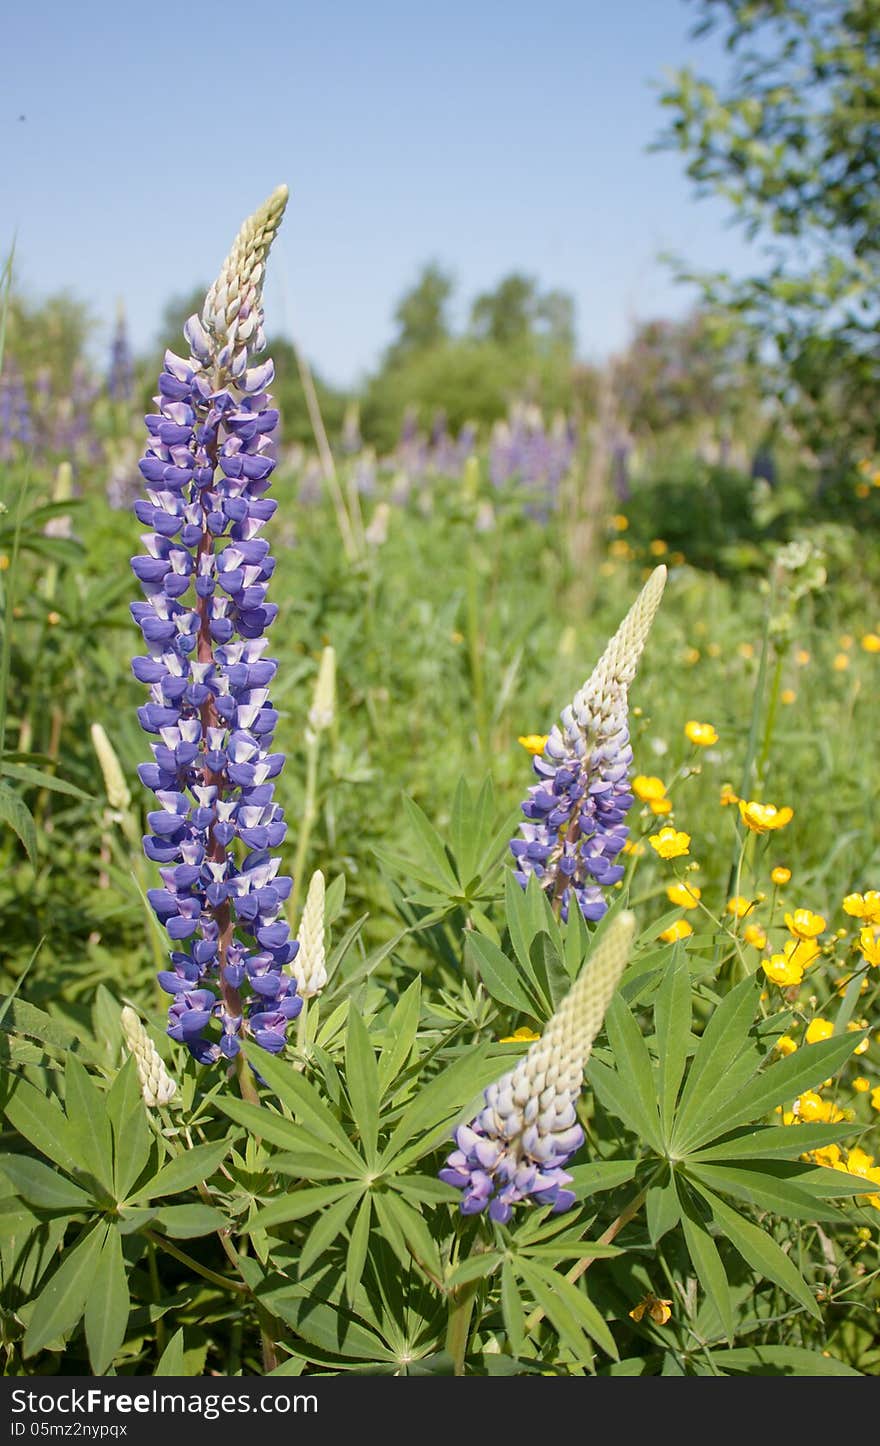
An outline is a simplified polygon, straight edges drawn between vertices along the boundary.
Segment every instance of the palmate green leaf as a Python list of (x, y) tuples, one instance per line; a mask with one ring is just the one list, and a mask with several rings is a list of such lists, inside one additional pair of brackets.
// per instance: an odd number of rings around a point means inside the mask
[(849, 1059), (859, 1039), (853, 1034), (845, 1034), (809, 1045), (772, 1064), (747, 1086), (736, 1092), (735, 1100), (709, 1114), (700, 1113), (687, 1136), (679, 1140), (679, 1148), (688, 1150), (705, 1143), (720, 1133), (761, 1118), (777, 1105), (793, 1099), (806, 1089), (831, 1076)]
[(196, 1238), (224, 1228), (228, 1222), (225, 1214), (219, 1210), (202, 1203), (163, 1206), (154, 1213), (156, 1221), (168, 1235), (177, 1238)]
[(617, 1347), (610, 1329), (583, 1289), (568, 1281), (565, 1276), (531, 1260), (526, 1261), (519, 1257), (515, 1261), (516, 1272), (527, 1287), (564, 1343), (574, 1351), (578, 1360), (586, 1364), (592, 1364), (592, 1350), (586, 1343), (585, 1337), (592, 1338), (613, 1360), (618, 1358)]
[(129, 1056), (116, 1078), (106, 1098), (106, 1107), (113, 1137), (113, 1164), (114, 1196), (117, 1201), (124, 1201), (148, 1164), (153, 1144), (153, 1136), (147, 1121), (134, 1057)]
[(349, 1219), (364, 1191), (364, 1186), (360, 1183), (347, 1186), (344, 1195), (322, 1213), (312, 1227), (303, 1246), (298, 1263), (300, 1277), (305, 1275), (344, 1230)]
[(396, 1002), (387, 1026), (387, 1041), (380, 1054), (378, 1068), (380, 1094), (383, 1096), (407, 1064), (415, 1041), (419, 1023), (421, 1002), (421, 977), (417, 976)]
[(37, 836), (36, 827), (32, 814), (18, 794), (0, 780), (0, 821), (8, 825), (20, 840), (31, 863), (36, 865), (37, 851)]
[(363, 1161), (318, 1091), (288, 1062), (280, 1060), (251, 1044), (245, 1044), (244, 1051), (250, 1061), (264, 1078), (277, 1097), (305, 1126), (312, 1134), (325, 1141), (354, 1167), (362, 1168)]
[(683, 952), (674, 950), (655, 1000), (654, 1013), (659, 1065), (659, 1103), (664, 1136), (669, 1139), (675, 1105), (691, 1042), (691, 983)]
[(696, 1050), (681, 1097), (671, 1137), (672, 1149), (679, 1151), (704, 1103), (719, 1083), (727, 1078), (733, 1062), (746, 1046), (755, 1010), (758, 986), (755, 976), (749, 976), (727, 994), (713, 1010)]
[(634, 1177), (638, 1162), (631, 1160), (603, 1160), (570, 1167), (568, 1171), (572, 1178), (571, 1188), (580, 1200), (588, 1199), (591, 1195), (612, 1189), (621, 1184), (629, 1181)]
[(759, 1375), (826, 1376), (849, 1376), (862, 1377), (861, 1373), (829, 1353), (798, 1346), (772, 1345), (757, 1345), (727, 1349), (715, 1349), (711, 1351), (712, 1362), (724, 1373)]
[(22, 1352), (25, 1358), (33, 1356), (51, 1342), (69, 1336), (81, 1318), (94, 1285), (95, 1273), (109, 1228), (104, 1222), (99, 1222), (82, 1235), (73, 1248), (65, 1253), (61, 1262), (36, 1300), (22, 1343)]
[(525, 1342), (525, 1314), (522, 1303), (519, 1287), (511, 1261), (505, 1259), (502, 1266), (501, 1285), (501, 1300), (502, 1314), (506, 1331), (512, 1348), (517, 1355), (521, 1353)]
[(476, 1280), (487, 1278), (493, 1274), (502, 1263), (509, 1264), (509, 1260), (498, 1251), (487, 1251), (468, 1256), (457, 1264), (446, 1276), (446, 1283), (449, 1289), (455, 1290)]
[(368, 1165), (376, 1164), (379, 1118), (379, 1074), (376, 1058), (368, 1031), (358, 1010), (350, 1007), (345, 1050), (346, 1084), (353, 1119), (359, 1131), (365, 1159)]
[(107, 1232), (97, 1264), (85, 1311), (85, 1331), (92, 1371), (94, 1375), (104, 1375), (124, 1341), (130, 1310), (130, 1297), (119, 1232), (111, 1228)]
[[(90, 1063), (101, 1064), (98, 1054), (89, 1038), (83, 1031), (72, 1026), (14, 995), (0, 996), (0, 1028), (9, 1033), (21, 1034), (34, 1039), (54, 1050), (65, 1052), (72, 1051)], [(20, 976), (16, 989), (21, 982)]]
[(367, 1190), (361, 1200), (350, 1236), (345, 1265), (345, 1288), (347, 1298), (350, 1304), (354, 1302), (363, 1273), (367, 1255), (373, 1204), (371, 1193)]
[(274, 1226), (285, 1225), (304, 1218), (343, 1198), (347, 1198), (353, 1190), (361, 1188), (347, 1182), (332, 1185), (293, 1190), (271, 1201), (256, 1212), (247, 1224), (242, 1227), (243, 1234), (259, 1230), (271, 1230)]
[[(750, 1167), (745, 1161), (738, 1166), (725, 1164), (698, 1164), (688, 1161), (688, 1177), (701, 1181), (710, 1188), (733, 1196), (766, 1211), (794, 1219), (811, 1220), (840, 1223), (840, 1211), (822, 1205), (823, 1197), (811, 1188), (812, 1171), (786, 1162), (765, 1161)], [(840, 1196), (858, 1194), (857, 1178), (832, 1171)]]
[(383, 1173), (392, 1167), (399, 1172), (431, 1150), (449, 1133), (452, 1123), (462, 1110), (494, 1077), (498, 1068), (498, 1061), (488, 1059), (489, 1046), (485, 1043), (476, 1047), (448, 1066), (424, 1087), (403, 1113), (380, 1158), (379, 1165)]
[(686, 1246), (702, 1289), (716, 1309), (727, 1339), (732, 1342), (734, 1336), (734, 1320), (733, 1305), (725, 1269), (717, 1247), (693, 1203), (688, 1197), (688, 1191), (682, 1193), (682, 1225)]
[(291, 1293), (274, 1293), (271, 1300), (271, 1310), (288, 1324), (303, 1341), (333, 1356), (371, 1363), (387, 1363), (396, 1365), (396, 1357), (381, 1337), (352, 1312), (342, 1307), (337, 1308), (323, 1299)]
[(620, 995), (616, 994), (612, 998), (606, 1014), (606, 1029), (619, 1079), (627, 1081), (632, 1096), (638, 1103), (638, 1133), (659, 1154), (664, 1153), (652, 1065), (647, 1047), (634, 1017)]
[(68, 1054), (65, 1071), (65, 1106), (70, 1141), (80, 1161), (80, 1169), (88, 1174), (111, 1199), (113, 1198), (113, 1151), (110, 1125), (107, 1113), (107, 1096), (95, 1086), (87, 1072), (74, 1054)]
[(484, 935), (472, 931), (467, 934), (466, 951), (469, 959), (475, 966), (486, 989), (493, 999), (534, 1019), (543, 1019), (549, 1011), (539, 997), (529, 992), (521, 977), (516, 965), (506, 956), (500, 948)]
[(238, 1132), (236, 1132), (223, 1140), (192, 1146), (170, 1160), (147, 1182), (139, 1189), (135, 1198), (149, 1200), (180, 1193), (209, 1180), (226, 1157)]
[(419, 1203), (433, 1204), (440, 1203), (458, 1204), (462, 1195), (455, 1187), (445, 1184), (434, 1176), (416, 1175), (394, 1175), (394, 1190)]
[(699, 1179), (694, 1179), (695, 1188), (708, 1204), (714, 1221), (728, 1241), (757, 1273), (773, 1281), (817, 1319), (821, 1319), (821, 1312), (808, 1286), (789, 1258), (766, 1232), (745, 1219), (725, 1203)]
[(5, 1155), (0, 1163), (0, 1168), (22, 1199), (39, 1209), (67, 1213), (74, 1213), (93, 1208), (92, 1198), (83, 1190), (55, 1170), (50, 1169), (40, 1161), (26, 1155)]
[(550, 1008), (546, 1011), (547, 1015), (552, 1014), (559, 1006), (571, 988), (571, 980), (558, 947), (546, 932), (540, 931), (533, 940), (530, 953), (533, 972), (541, 993), (542, 998), (548, 1001)]
[(663, 1236), (678, 1225), (681, 1215), (681, 1206), (674, 1172), (669, 1171), (666, 1175), (666, 1182), (662, 1184), (654, 1184), (648, 1188), (646, 1198), (646, 1217), (649, 1234), (652, 1244), (656, 1245)]
[(605, 1110), (620, 1120), (638, 1137), (644, 1137), (644, 1115), (642, 1103), (633, 1086), (620, 1074), (592, 1056), (585, 1071), (585, 1077), (595, 1095)]
[(712, 1145), (690, 1152), (688, 1158), (690, 1163), (769, 1159), (797, 1159), (802, 1154), (843, 1140), (852, 1134), (852, 1125), (846, 1123), (834, 1125), (800, 1123), (795, 1126), (760, 1126), (741, 1129)]
[(449, 861), (444, 841), (420, 807), (404, 793), (402, 800), (404, 812), (411, 827), (411, 834), (417, 842), (417, 860), (429, 871), (432, 881), (447, 893), (457, 894), (461, 892), (461, 885)]
[(381, 1207), (386, 1220), (392, 1225), (394, 1234), (402, 1237), (409, 1251), (418, 1264), (431, 1273), (435, 1280), (441, 1278), (443, 1270), (437, 1244), (420, 1212), (395, 1193), (393, 1189), (379, 1193), (374, 1197), (377, 1207)]
[(43, 1096), (28, 1080), (20, 1079), (15, 1082), (13, 1094), (6, 1104), (5, 1113), (10, 1124), (42, 1154), (73, 1176), (79, 1174), (80, 1162), (71, 1143), (67, 1118), (56, 1099), (51, 1096)]

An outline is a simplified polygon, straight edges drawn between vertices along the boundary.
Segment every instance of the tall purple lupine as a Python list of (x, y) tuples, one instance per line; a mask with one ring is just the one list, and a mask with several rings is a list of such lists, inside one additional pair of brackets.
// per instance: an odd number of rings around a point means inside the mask
[(150, 701), (139, 710), (140, 723), (151, 736), (154, 761), (138, 771), (160, 806), (147, 816), (152, 833), (143, 841), (147, 857), (159, 864), (163, 887), (149, 891), (150, 902), (174, 945), (160, 984), (171, 996), (168, 1032), (203, 1063), (237, 1055), (244, 1033), (270, 1052), (282, 1050), (288, 1024), (303, 1006), (288, 966), (298, 950), (281, 911), (292, 885), (272, 853), (286, 836), (282, 809), (273, 801), (273, 782), (285, 759), (270, 748), (277, 717), (267, 691), (278, 664), (262, 655), (277, 607), (265, 599), (275, 563), (260, 532), (277, 507), (266, 495), (274, 462), (267, 453), (278, 418), (266, 390), (274, 375), (272, 361), (250, 364), (265, 345), (261, 299), (266, 258), (284, 213), (288, 189), (280, 186), (243, 226), (199, 316), (190, 317), (185, 328), (189, 356), (166, 352), (155, 413), (145, 418), (150, 438), (140, 468), (148, 493), (134, 508), (146, 527), (144, 553), (131, 561), (147, 599), (131, 606), (148, 651), (132, 663), (136, 678), (150, 686)]
[(25, 450), (33, 445), (35, 438), (28, 395), (21, 374), (12, 362), (8, 362), (0, 379), (0, 460), (11, 460), (18, 448)]
[(117, 319), (111, 342), (110, 357), (107, 378), (107, 392), (111, 399), (122, 402), (130, 402), (133, 391), (133, 365), (126, 324), (125, 312), (121, 302), (117, 311)]

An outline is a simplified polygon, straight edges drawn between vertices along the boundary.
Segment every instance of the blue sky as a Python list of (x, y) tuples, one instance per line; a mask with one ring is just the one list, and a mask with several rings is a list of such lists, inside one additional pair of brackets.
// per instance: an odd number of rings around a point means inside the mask
[(672, 0), (446, 0), (442, 7), (387, 0), (270, 0), (252, 6), (219, 0), (145, 6), (101, 0), (34, 1), (7, 9), (2, 28), (6, 61), (0, 116), (0, 250), (16, 235), (19, 281), (35, 297), (66, 287), (89, 303), (107, 335), (119, 297), (124, 301), (134, 342), (141, 347), (154, 339), (163, 302), (215, 273), (241, 220), (282, 179), (292, 188), (291, 206), (271, 262), (265, 301), (271, 330), (293, 331), (320, 370), (336, 383), (350, 383), (375, 363), (391, 337), (394, 302), (425, 260), (437, 259), (457, 276), (459, 320), (471, 296), (514, 268), (575, 294), (580, 353), (597, 359), (623, 344), (634, 317), (682, 313), (688, 300), (656, 256), (668, 249), (700, 265), (742, 269), (748, 252), (718, 203), (694, 201), (680, 157), (646, 152), (662, 121), (657, 89), (665, 70), (689, 61), (718, 67), (718, 45), (688, 39), (694, 7)]

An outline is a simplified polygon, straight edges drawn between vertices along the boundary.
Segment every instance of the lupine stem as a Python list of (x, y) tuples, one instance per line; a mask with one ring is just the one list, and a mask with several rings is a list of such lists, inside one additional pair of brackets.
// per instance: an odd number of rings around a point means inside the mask
[[(647, 1197), (647, 1187), (633, 1197), (595, 1243), (605, 1246), (612, 1243), (621, 1230), (632, 1220), (642, 1207)], [(597, 1257), (588, 1255), (579, 1260), (566, 1274), (566, 1279), (573, 1284), (584, 1274)], [(545, 1313), (542, 1307), (538, 1307), (526, 1318), (525, 1331), (530, 1333), (544, 1317)]]
[(250, 1294), (249, 1288), (246, 1284), (223, 1276), (188, 1255), (167, 1238), (146, 1228), (143, 1233), (148, 1241), (166, 1252), (188, 1268), (221, 1289), (230, 1290), (239, 1295)]

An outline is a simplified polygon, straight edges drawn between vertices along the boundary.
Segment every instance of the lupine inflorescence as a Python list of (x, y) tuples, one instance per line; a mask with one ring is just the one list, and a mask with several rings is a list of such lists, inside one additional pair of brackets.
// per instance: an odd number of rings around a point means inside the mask
[(488, 1203), (490, 1217), (503, 1224), (509, 1219), (514, 1205), (529, 1196), (538, 1204), (551, 1205), (555, 1214), (572, 1206), (576, 1195), (567, 1188), (573, 1178), (563, 1169), (585, 1138), (576, 1115), (576, 1103), (582, 1087), (584, 1067), (629, 953), (634, 923), (633, 914), (621, 913), (609, 924), (592, 957), (540, 1037), (514, 1069), (484, 1090), (485, 1106), (470, 1125), (460, 1125), (454, 1134), (457, 1147), (440, 1173), (441, 1180), (463, 1190), (460, 1209), (465, 1214), (480, 1213)]
[(608, 908), (603, 892), (623, 877), (623, 868), (616, 861), (629, 834), (624, 819), (633, 801), (629, 778), (633, 758), (628, 729), (628, 691), (665, 585), (666, 568), (656, 567), (590, 676), (549, 734), (542, 753), (534, 757), (533, 768), (541, 782), (531, 787), (522, 809), (527, 821), (519, 826), (521, 835), (509, 844), (517, 863), (516, 877), (524, 888), (533, 873), (565, 920), (573, 897), (586, 920), (599, 920)]
[[(155, 413), (145, 418), (150, 438), (140, 465), (148, 493), (134, 508), (145, 527), (145, 552), (131, 561), (147, 599), (131, 606), (148, 650), (132, 662), (136, 678), (150, 686), (150, 700), (138, 711), (142, 726), (151, 735), (154, 760), (138, 770), (160, 806), (149, 814), (145, 853), (159, 865), (163, 887), (149, 891), (150, 902), (173, 942), (169, 967), (158, 978), (171, 997), (168, 1031), (202, 1063), (237, 1055), (243, 1032), (274, 1053), (283, 1047), (288, 1023), (303, 1007), (288, 967), (298, 950), (281, 911), (293, 881), (280, 875), (276, 850), (286, 835), (282, 809), (273, 801), (273, 785), (285, 758), (271, 748), (277, 717), (267, 691), (278, 665), (264, 656), (266, 631), (278, 611), (266, 596), (275, 561), (261, 532), (277, 505), (265, 496), (274, 462), (267, 452), (278, 418), (266, 390), (274, 375), (271, 360), (252, 366), (254, 354), (264, 349), (261, 298), (266, 258), (286, 207), (287, 189), (281, 186), (243, 226), (199, 316), (190, 317), (185, 328), (189, 356), (166, 352)], [(205, 1036), (213, 1020), (220, 1023), (219, 1037)]]

